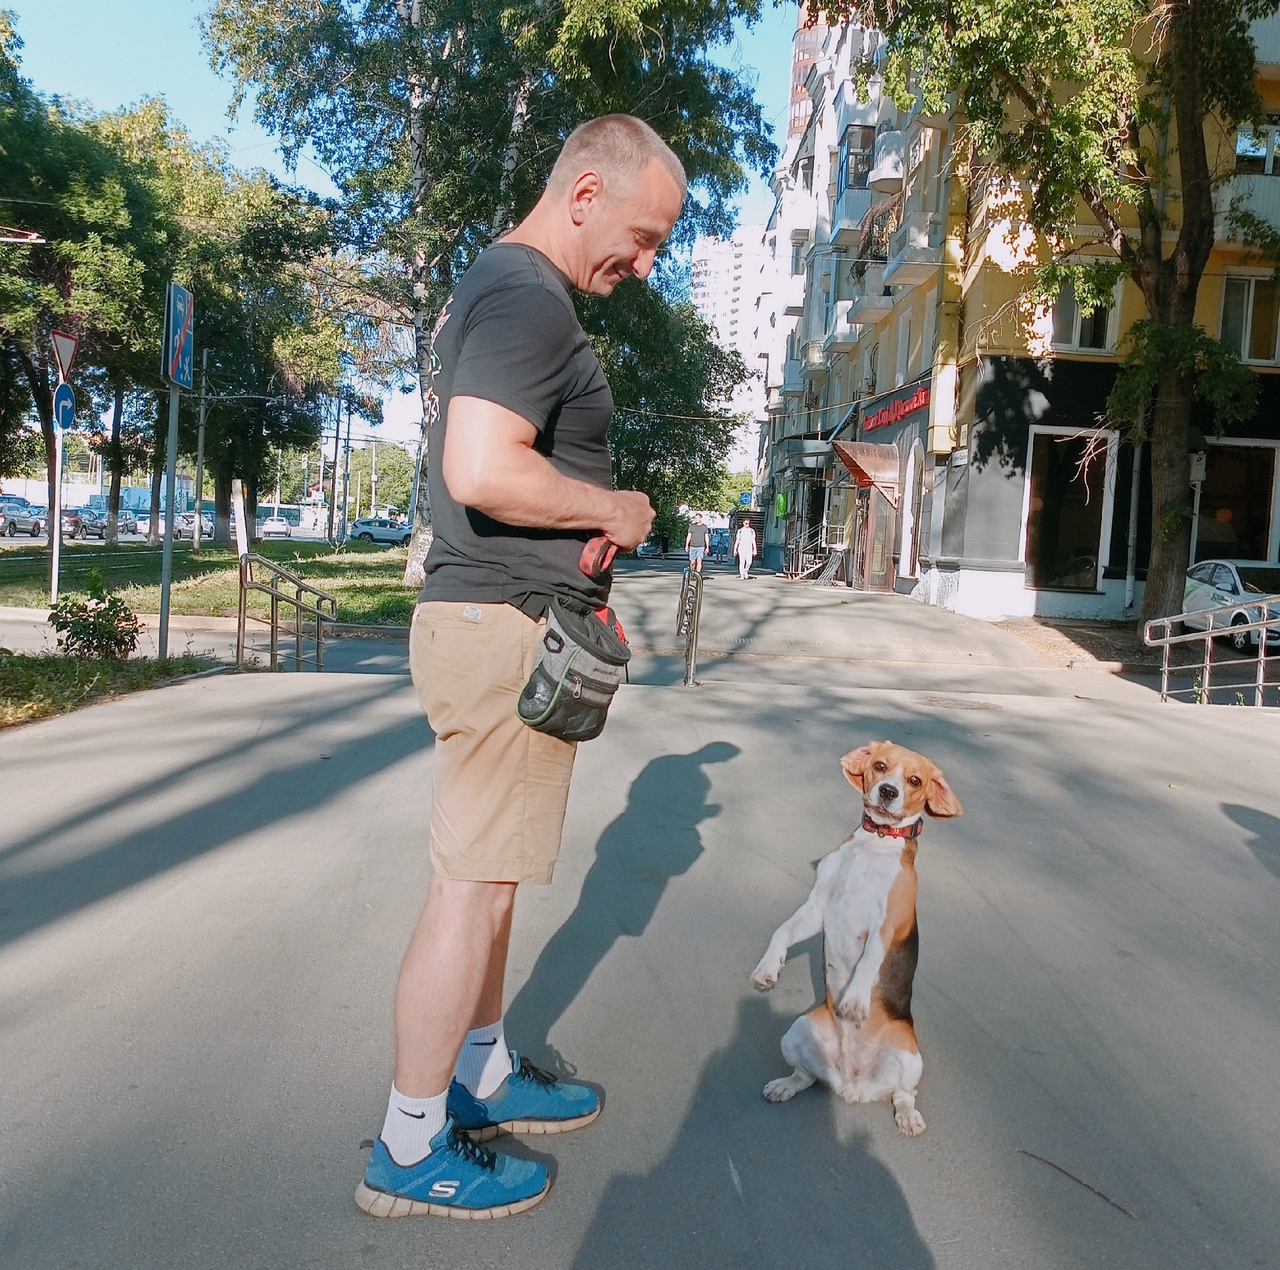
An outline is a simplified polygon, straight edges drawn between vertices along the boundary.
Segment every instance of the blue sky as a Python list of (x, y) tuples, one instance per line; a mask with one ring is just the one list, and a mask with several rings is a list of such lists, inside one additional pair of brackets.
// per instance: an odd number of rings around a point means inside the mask
[[(200, 141), (224, 139), (237, 167), (259, 166), (325, 193), (333, 189), (325, 173), (304, 155), (295, 174), (286, 173), (272, 138), (256, 125), (246, 110), (233, 122), (227, 115), (232, 93), (231, 84), (214, 73), (203, 50), (198, 22), (207, 0), (0, 0), (0, 6), (16, 12), (23, 71), (39, 92), (77, 98), (97, 110), (111, 110), (149, 96), (163, 95), (175, 117)], [(795, 5), (776, 6), (765, 0), (766, 11), (756, 28), (740, 31), (734, 45), (716, 51), (716, 60), (750, 74), (779, 144), (784, 140), (788, 100), (791, 38), (795, 25)], [(742, 223), (765, 220), (773, 201), (763, 182), (756, 178), (738, 204)], [(411, 424), (399, 415), (416, 411), (411, 398), (387, 403), (393, 432)]]
[[(285, 176), (274, 142), (245, 112), (234, 122), (227, 116), (232, 86), (213, 72), (203, 51), (197, 22), (206, 0), (0, 0), (0, 5), (16, 11), (25, 74), (40, 92), (79, 98), (97, 110), (110, 110), (152, 95), (164, 95), (173, 113), (198, 140), (225, 139), (238, 166), (262, 166)], [(768, 0), (765, 15), (753, 30), (740, 32), (736, 45), (717, 51), (717, 61), (753, 72), (766, 115), (777, 131), (785, 126), (789, 76), (790, 39), (795, 23), (795, 5), (776, 8)], [(740, 204), (744, 221), (766, 217), (773, 201), (758, 179)], [(293, 179), (326, 192), (332, 188), (322, 170), (304, 156)]]

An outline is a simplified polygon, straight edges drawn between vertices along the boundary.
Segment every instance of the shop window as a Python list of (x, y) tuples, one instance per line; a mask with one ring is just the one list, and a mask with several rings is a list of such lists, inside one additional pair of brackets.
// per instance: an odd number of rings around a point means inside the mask
[(840, 144), (837, 179), (837, 197), (842, 196), (847, 189), (866, 189), (869, 172), (872, 166), (875, 134), (875, 128), (854, 125), (847, 128)]
[(1225, 280), (1220, 335), (1221, 341), (1246, 361), (1271, 363), (1276, 360), (1277, 315), (1280, 292), (1276, 282), (1269, 277), (1228, 276)]
[(899, 558), (898, 577), (917, 578), (919, 567), (919, 528), (923, 505), (923, 448), (917, 440), (908, 458), (906, 475), (900, 506), (901, 539), (899, 546)]
[(1195, 559), (1222, 558), (1253, 560), (1269, 560), (1270, 530), (1272, 521), (1277, 453), (1276, 447), (1210, 445), (1206, 457), (1206, 475), (1201, 487), (1195, 551)]
[(1025, 559), (1029, 586), (1055, 589), (1092, 591), (1097, 589), (1106, 497), (1106, 476), (1109, 448), (1095, 433), (1067, 436), (1033, 432), (1031, 440), (1030, 484), (1027, 515)]
[(1106, 351), (1110, 348), (1109, 330), (1113, 306), (1095, 308), (1089, 315), (1082, 313), (1076, 301), (1074, 286), (1070, 281), (1063, 286), (1053, 307), (1053, 346), (1063, 350)]

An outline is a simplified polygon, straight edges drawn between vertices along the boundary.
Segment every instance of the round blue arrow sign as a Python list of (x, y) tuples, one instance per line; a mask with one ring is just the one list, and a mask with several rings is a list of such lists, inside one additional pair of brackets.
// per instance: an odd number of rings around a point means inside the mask
[(75, 413), (75, 399), (74, 392), (66, 382), (60, 382), (55, 390), (53, 397), (53, 424), (55, 429), (64, 431), (73, 426)]

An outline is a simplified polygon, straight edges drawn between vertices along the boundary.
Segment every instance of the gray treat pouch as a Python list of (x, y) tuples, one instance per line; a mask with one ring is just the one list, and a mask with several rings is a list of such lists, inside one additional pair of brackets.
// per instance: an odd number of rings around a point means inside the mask
[(549, 606), (541, 656), (518, 698), (517, 713), (522, 722), (536, 730), (572, 742), (592, 739), (602, 732), (613, 696), (624, 675), (631, 652), (618, 633), (592, 612), (577, 612), (555, 597)]

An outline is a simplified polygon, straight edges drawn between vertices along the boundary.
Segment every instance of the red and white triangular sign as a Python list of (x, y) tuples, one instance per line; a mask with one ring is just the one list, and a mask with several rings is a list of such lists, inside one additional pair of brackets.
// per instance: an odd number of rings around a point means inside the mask
[(55, 357), (59, 368), (61, 377), (65, 382), (69, 377), (78, 347), (78, 337), (54, 329), (51, 334)]

